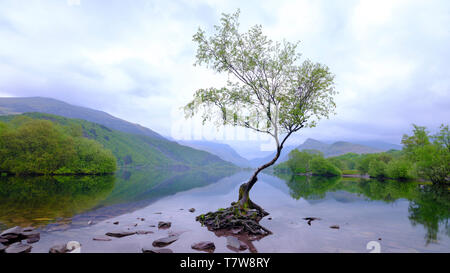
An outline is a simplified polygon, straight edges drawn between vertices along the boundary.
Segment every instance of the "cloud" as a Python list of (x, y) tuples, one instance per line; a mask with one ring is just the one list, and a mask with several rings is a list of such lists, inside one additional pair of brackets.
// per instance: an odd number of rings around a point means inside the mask
[(241, 31), (255, 24), (262, 24), (264, 32), (275, 40), (301, 41), (300, 49), (304, 57), (328, 65), (336, 76), (336, 86), (340, 93), (336, 98), (337, 115), (326, 121), (321, 121), (317, 128), (305, 130), (291, 141), (299, 142), (308, 137), (323, 139), (352, 139), (359, 140), (380, 139), (397, 144), (402, 134), (408, 131), (412, 122), (434, 128), (441, 123), (449, 123), (450, 93), (449, 45), (450, 5), (447, 1), (274, 1), (131, 1), (30, 1), (25, 5), (16, 1), (3, 1), (0, 15), (0, 96), (48, 96), (72, 103), (105, 111), (124, 119), (141, 124), (169, 136), (176, 119), (181, 119), (179, 108), (188, 102), (197, 88), (223, 85), (225, 77), (201, 67), (193, 67), (196, 47), (191, 38), (199, 26), (211, 33), (222, 12), (229, 13), (241, 8)]

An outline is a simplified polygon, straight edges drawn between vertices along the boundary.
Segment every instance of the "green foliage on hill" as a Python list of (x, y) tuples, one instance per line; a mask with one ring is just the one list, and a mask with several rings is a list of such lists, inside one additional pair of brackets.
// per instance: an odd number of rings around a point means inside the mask
[(320, 151), (312, 150), (305, 150), (301, 152), (295, 149), (289, 153), (289, 160), (275, 166), (274, 169), (277, 172), (288, 172), (297, 174), (301, 173), (302, 174), (310, 173), (314, 175), (325, 176), (341, 176), (341, 171), (327, 159), (325, 159)]
[[(350, 174), (356, 174), (355, 172), (362, 174), (367, 174), (371, 177), (379, 179), (383, 179), (410, 180), (419, 178), (438, 183), (450, 183), (450, 135), (448, 126), (441, 125), (439, 132), (433, 135), (426, 131), (425, 127), (413, 125), (413, 136), (404, 135), (402, 141), (404, 146), (402, 150), (390, 150), (386, 152), (366, 154), (349, 153), (338, 156), (326, 158), (312, 154), (310, 150), (301, 152), (294, 150), (289, 154), (289, 160), (275, 166), (274, 168), (275, 172), (310, 173), (321, 175), (324, 173), (339, 175), (339, 173)], [(333, 169), (338, 168), (340, 172)], [(314, 165), (311, 164), (314, 158)]]
[(25, 116), (18, 116), (11, 119), (9, 123), (2, 123), (0, 126), (0, 171), (17, 174), (98, 174), (111, 173), (116, 170), (116, 160), (112, 153), (97, 142), (82, 137), (79, 128), (72, 126), (63, 126), (47, 120), (40, 120)]
[(209, 153), (180, 145), (174, 142), (161, 138), (156, 138), (144, 135), (131, 134), (119, 131), (113, 130), (102, 125), (78, 119), (72, 119), (49, 114), (37, 113), (27, 113), (17, 116), (0, 116), (0, 120), (9, 123), (13, 123), (15, 118), (19, 119), (25, 117), (34, 119), (50, 121), (62, 128), (68, 134), (74, 134), (80, 136), (87, 141), (100, 143), (105, 149), (110, 150), (117, 160), (118, 166), (147, 166), (165, 168), (190, 169), (192, 168), (213, 169), (231, 169), (236, 168), (233, 164), (223, 161), (218, 157)]

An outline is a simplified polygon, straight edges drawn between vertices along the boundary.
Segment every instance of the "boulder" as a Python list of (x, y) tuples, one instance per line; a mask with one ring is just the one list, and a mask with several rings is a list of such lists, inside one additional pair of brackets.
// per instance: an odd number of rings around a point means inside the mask
[(191, 208), (190, 207), (189, 212), (193, 212), (191, 213), (195, 212), (195, 208)]
[(193, 249), (205, 251), (214, 251), (215, 248), (215, 244), (213, 242), (209, 241), (202, 241), (191, 245), (192, 250)]
[(179, 239), (179, 236), (177, 235), (172, 235), (167, 237), (166, 237), (155, 240), (152, 244), (155, 247), (163, 247), (168, 245), (174, 242)]

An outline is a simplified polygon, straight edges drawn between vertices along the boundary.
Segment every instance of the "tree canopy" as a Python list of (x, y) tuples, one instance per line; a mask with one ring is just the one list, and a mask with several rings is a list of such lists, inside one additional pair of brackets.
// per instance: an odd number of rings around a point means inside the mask
[[(301, 54), (296, 51), (300, 42), (293, 43), (285, 41), (281, 42), (274, 42), (262, 33), (262, 25), (255, 25), (245, 33), (239, 33), (239, 10), (233, 14), (223, 14), (220, 25), (214, 26), (216, 33), (207, 38), (204, 30), (199, 29), (192, 39), (198, 44), (196, 65), (205, 65), (219, 73), (227, 73), (228, 79), (226, 86), (222, 87), (213, 87), (197, 90), (192, 101), (186, 105), (185, 110), (187, 117), (191, 117), (197, 113), (201, 113), (203, 121), (213, 121), (217, 125), (225, 125), (240, 126), (271, 135), (275, 140), (278, 148), (282, 145), (289, 135), (304, 127), (314, 127), (319, 119), (324, 117), (328, 118), (335, 108), (333, 96), (337, 93), (334, 88), (334, 76), (326, 65), (306, 60), (300, 63)], [(286, 135), (282, 141), (278, 140), (281, 133)]]

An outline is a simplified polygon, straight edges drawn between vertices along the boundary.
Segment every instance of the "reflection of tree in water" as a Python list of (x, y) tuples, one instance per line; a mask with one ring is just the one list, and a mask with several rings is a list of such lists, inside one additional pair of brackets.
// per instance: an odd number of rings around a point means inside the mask
[(341, 179), (340, 177), (330, 177), (308, 176), (292, 176), (287, 182), (287, 184), (290, 189), (290, 193), (293, 198), (297, 200), (301, 198), (310, 199), (320, 199), (324, 198), (327, 192), (336, 187)]
[(56, 176), (52, 177), (44, 176), (22, 177), (13, 176), (0, 178), (0, 221), (7, 227), (15, 225), (30, 225), (41, 226), (60, 218), (69, 218), (76, 214), (95, 207), (101, 200), (105, 199), (112, 190), (114, 186), (115, 177), (111, 175), (104, 176)]
[(427, 244), (437, 242), (437, 236), (442, 225), (446, 235), (450, 237), (450, 227), (448, 221), (450, 214), (450, 193), (447, 187), (436, 185), (426, 185), (419, 190), (418, 197), (409, 204), (409, 219), (413, 225), (422, 224), (427, 229), (426, 240)]
[(382, 181), (376, 180), (361, 180), (359, 184), (359, 192), (365, 196), (370, 200), (385, 201), (383, 202), (392, 203), (401, 198), (409, 200), (413, 200), (417, 196), (418, 192), (418, 184), (414, 182), (387, 180)]
[(448, 221), (450, 214), (450, 192), (447, 187), (432, 185), (420, 185), (416, 182), (387, 180), (383, 181), (362, 179), (354, 182), (339, 178), (277, 175), (284, 180), (290, 189), (291, 196), (296, 199), (320, 199), (325, 197), (327, 192), (331, 192), (341, 190), (365, 196), (368, 200), (381, 201), (388, 203), (394, 202), (400, 199), (405, 199), (410, 201), (409, 208), (409, 219), (413, 225), (421, 224), (426, 228), (427, 232), (425, 239), (427, 244), (437, 242), (437, 236), (441, 227), (447, 236), (450, 236), (450, 227)]

